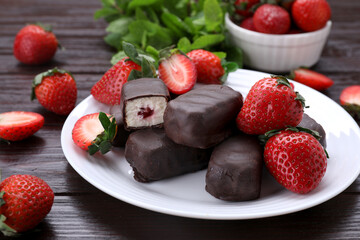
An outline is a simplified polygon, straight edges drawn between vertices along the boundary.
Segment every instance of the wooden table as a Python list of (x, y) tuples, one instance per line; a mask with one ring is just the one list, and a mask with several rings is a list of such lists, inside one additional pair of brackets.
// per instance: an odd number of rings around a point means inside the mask
[[(360, 183), (359, 179), (341, 194), (326, 202), (310, 209), (282, 216), (250, 220), (225, 221), (192, 219), (161, 214), (133, 206), (112, 197), (95, 188), (76, 173), (65, 158), (60, 145), (60, 134), (65, 118), (44, 110), (37, 101), (30, 102), (31, 81), (36, 74), (56, 66), (72, 72), (76, 79), (78, 87), (78, 103), (88, 96), (91, 88), (111, 65), (109, 61), (114, 51), (103, 42), (106, 22), (93, 20), (93, 12), (101, 6), (100, 0), (57, 1), (45, 0), (0, 0), (0, 112), (19, 110), (33, 111), (42, 114), (46, 119), (44, 127), (37, 133), (26, 140), (9, 145), (0, 143), (0, 165), (3, 179), (14, 174), (31, 174), (39, 176), (49, 183), (55, 193), (55, 202), (49, 215), (34, 231), (24, 235), (25, 239), (170, 239), (268, 239), (302, 239), (360, 239)], [(336, 84), (323, 93), (338, 102), (341, 90), (348, 85), (360, 84), (360, 1), (350, 0), (331, 0), (333, 27), (327, 44), (320, 61), (313, 69), (325, 74), (334, 80)], [(53, 61), (43, 66), (28, 66), (18, 63), (11, 52), (15, 35), (25, 24), (39, 21), (52, 24), (56, 35), (66, 49), (57, 53)], [(1, 235), (0, 239), (8, 239)]]

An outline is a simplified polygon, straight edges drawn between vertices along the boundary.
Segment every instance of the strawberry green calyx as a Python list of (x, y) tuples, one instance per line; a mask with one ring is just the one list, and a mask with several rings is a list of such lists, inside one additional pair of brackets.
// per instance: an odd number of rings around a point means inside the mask
[[(5, 217), (2, 213), (0, 216), (0, 231), (6, 236), (15, 236), (17, 235), (17, 231), (10, 227), (5, 223), (6, 219), (6, 215)], [(4, 205), (5, 203), (3, 197), (5, 193), (6, 192), (2, 191), (0, 193), (0, 207)]]
[(107, 116), (105, 113), (101, 112), (99, 114), (99, 119), (104, 129), (104, 132), (103, 132), (96, 137), (93, 142), (88, 148), (88, 151), (90, 155), (92, 155), (99, 151), (100, 151), (102, 155), (110, 151), (112, 146), (112, 142), (114, 139), (116, 135), (117, 131), (117, 127), (116, 123), (115, 118), (111, 116)]
[(35, 77), (32, 83), (32, 87), (31, 100), (34, 100), (36, 98), (35, 91), (35, 87), (40, 84), (42, 83), (43, 78), (48, 76), (52, 76), (56, 73), (60, 73), (63, 74), (67, 73), (68, 74), (73, 78), (72, 74), (69, 72), (65, 70), (59, 69), (55, 67), (54, 69), (51, 69), (45, 72), (39, 74), (35, 76)]
[(52, 26), (49, 24), (45, 24), (40, 22), (37, 22), (33, 24), (36, 25), (40, 27), (45, 31), (48, 32), (52, 32)]
[(237, 63), (233, 62), (229, 62), (224, 58), (222, 58), (221, 61), (221, 66), (223, 67), (224, 71), (224, 73), (220, 80), (222, 82), (220, 83), (225, 83), (229, 74), (230, 73), (236, 71), (239, 67)]
[(137, 70), (132, 70), (129, 75), (128, 80), (127, 78), (128, 81), (140, 78), (144, 78), (148, 77), (151, 78), (156, 77), (156, 73), (155, 60), (151, 57), (143, 54), (139, 54), (135, 47), (135, 46), (130, 43), (124, 41), (122, 45), (123, 46), (123, 50), (125, 53), (129, 58), (129, 59), (125, 61), (129, 61), (130, 60), (141, 66), (141, 72)]
[[(286, 77), (278, 75), (273, 75), (270, 77), (275, 78), (276, 78), (278, 83), (277, 85), (285, 85), (289, 87), (291, 90), (292, 88), (290, 84), (290, 83)], [(295, 100), (301, 101), (300, 102), (304, 108), (308, 108), (305, 103), (305, 99), (299, 92), (295, 92), (296, 96)]]

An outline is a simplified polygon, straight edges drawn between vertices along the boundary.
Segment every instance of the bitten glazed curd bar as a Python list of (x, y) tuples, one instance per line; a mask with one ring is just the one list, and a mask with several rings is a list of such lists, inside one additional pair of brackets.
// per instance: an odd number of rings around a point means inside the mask
[(170, 98), (169, 92), (165, 84), (160, 79), (154, 78), (142, 78), (140, 79), (132, 80), (124, 84), (122, 89), (121, 96), (120, 106), (122, 113), (125, 129), (129, 130), (146, 128), (149, 127), (163, 127), (163, 115), (168, 102)]

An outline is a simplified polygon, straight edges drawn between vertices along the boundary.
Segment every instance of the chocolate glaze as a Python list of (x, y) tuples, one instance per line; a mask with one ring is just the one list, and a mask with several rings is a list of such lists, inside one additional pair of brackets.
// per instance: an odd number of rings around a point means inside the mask
[[(155, 78), (139, 78), (141, 79), (136, 79), (125, 83), (122, 88), (121, 95), (120, 107), (124, 118), (124, 125), (125, 129), (129, 130), (134, 129), (141, 129), (139, 128), (130, 128), (126, 123), (126, 116), (124, 113), (125, 107), (128, 101), (138, 98), (147, 97), (157, 96), (164, 97), (168, 102), (170, 99), (170, 95), (168, 89), (161, 79)], [(153, 127), (162, 127), (162, 123), (158, 125)]]
[(184, 94), (169, 102), (164, 114), (164, 126), (167, 136), (177, 143), (192, 147), (205, 149), (216, 145), (231, 135), (234, 121), (242, 106), (243, 102), (242, 96), (239, 92), (235, 91), (229, 87), (221, 85), (207, 85), (196, 88)]
[(319, 140), (320, 143), (325, 149), (327, 145), (326, 142), (326, 133), (323, 127), (312, 118), (308, 115), (304, 113), (303, 116), (302, 120), (299, 124), (298, 126), (316, 131), (320, 134), (321, 138)]
[(206, 177), (206, 191), (215, 197), (223, 200), (232, 201), (244, 201), (256, 199), (258, 198), (260, 194), (263, 159), (263, 150), (255, 136), (240, 134), (229, 138), (214, 148), (208, 167)]
[[(124, 147), (128, 138), (129, 134), (130, 136), (130, 131), (125, 130), (124, 125), (122, 114), (122, 112), (120, 111), (116, 111), (113, 113), (112, 114), (115, 118), (117, 126), (117, 132), (115, 137), (112, 143), (113, 146), (118, 147)], [(119, 108), (118, 104), (117, 107)]]
[(149, 128), (147, 129), (137, 130), (130, 135), (126, 144), (125, 151), (125, 157), (133, 169), (135, 181), (144, 182), (149, 182), (177, 176), (183, 174), (192, 172), (206, 168), (212, 151), (209, 148), (208, 150), (192, 148), (181, 145), (175, 143), (166, 136), (163, 129), (154, 128)]

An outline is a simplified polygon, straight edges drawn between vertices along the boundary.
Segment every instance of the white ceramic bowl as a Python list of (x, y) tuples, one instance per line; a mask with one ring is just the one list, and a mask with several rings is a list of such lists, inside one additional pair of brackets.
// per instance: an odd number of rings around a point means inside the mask
[(332, 22), (328, 21), (325, 27), (319, 30), (312, 32), (293, 34), (284, 34), (280, 35), (270, 34), (266, 34), (248, 30), (233, 23), (227, 14), (225, 18), (225, 22), (232, 44), (241, 48), (244, 53), (244, 63), (245, 65), (255, 69), (270, 72), (288, 72), (300, 66), (310, 67), (317, 63), (320, 57), (331, 28)]

